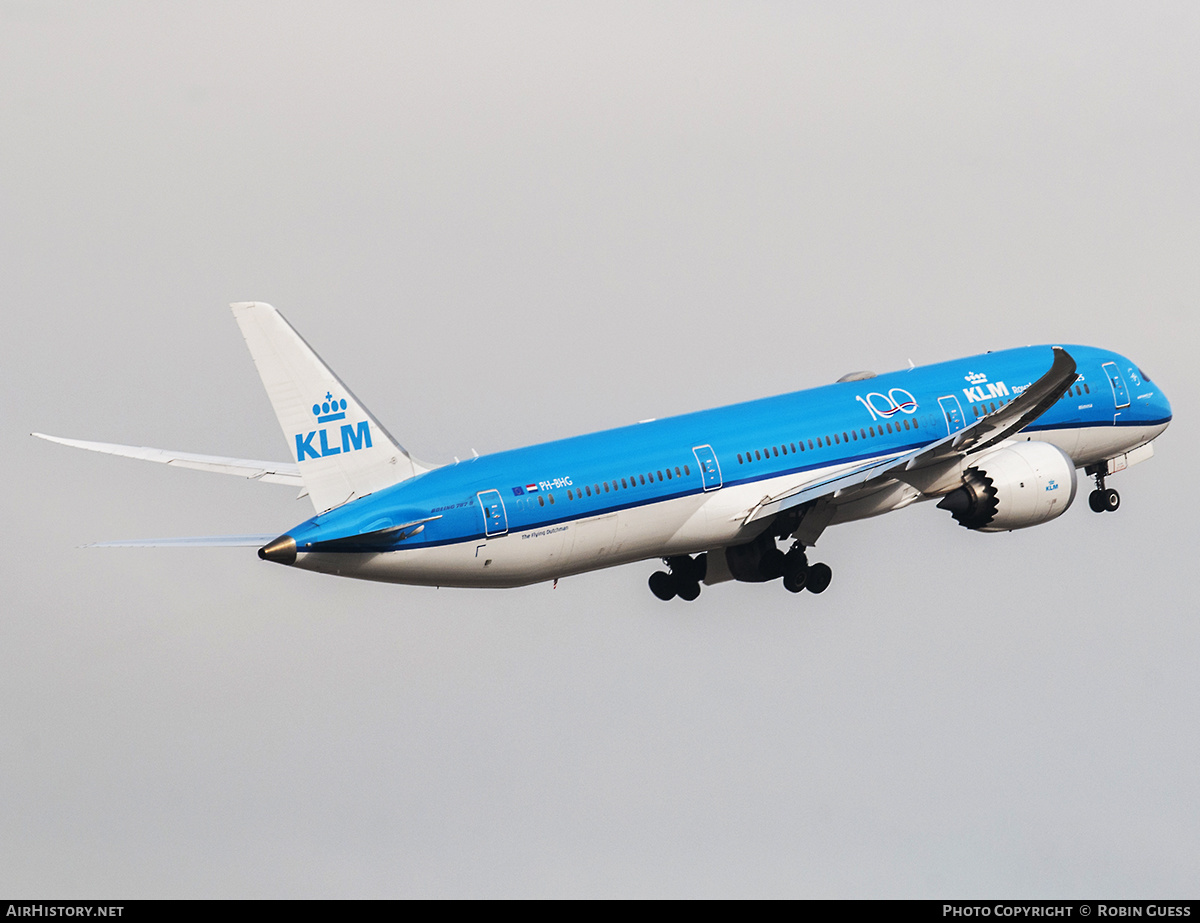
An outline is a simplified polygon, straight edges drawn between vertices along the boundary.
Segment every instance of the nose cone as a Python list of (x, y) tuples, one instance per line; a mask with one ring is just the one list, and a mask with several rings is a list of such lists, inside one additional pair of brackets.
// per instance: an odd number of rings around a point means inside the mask
[(295, 540), (289, 535), (285, 534), (281, 536), (259, 549), (258, 555), (261, 559), (287, 565), (295, 564), (297, 553)]
[(1159, 389), (1157, 396), (1157, 408), (1161, 414), (1162, 422), (1165, 424), (1170, 422), (1172, 418), (1172, 409), (1170, 403), (1165, 394)]
[(1172, 409), (1168, 398), (1160, 387), (1155, 387), (1154, 392), (1143, 400), (1142, 406), (1145, 422), (1154, 428), (1155, 437), (1165, 431), (1172, 419)]

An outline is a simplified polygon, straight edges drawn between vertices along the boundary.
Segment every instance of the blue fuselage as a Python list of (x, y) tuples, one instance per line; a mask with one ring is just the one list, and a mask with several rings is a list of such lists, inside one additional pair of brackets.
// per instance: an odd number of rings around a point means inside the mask
[[(970, 357), (492, 454), (439, 468), (316, 516), (290, 530), (303, 566), (325, 571), (364, 570), (353, 575), (403, 582), (478, 585), (516, 585), (666, 552), (652, 542), (627, 533), (618, 554), (616, 537), (605, 547), (611, 524), (614, 535), (641, 526), (657, 507), (684, 519), (674, 531), (682, 549), (701, 550), (738, 540), (738, 531), (725, 522), (765, 494), (761, 482), (800, 481), (854, 462), (897, 455), (941, 439), (1011, 401), (1051, 366), (1051, 347), (1033, 346)], [(1124, 356), (1085, 346), (1068, 346), (1080, 378), (1060, 400), (1022, 433), (1022, 438), (1046, 439), (1058, 445), (1081, 468), (1153, 439), (1172, 418), (1167, 396)], [(528, 545), (562, 534), (544, 566), (510, 565), (503, 577), (458, 579), (461, 562), (442, 574), (432, 550), (452, 546), (486, 556), (506, 543)], [(604, 536), (594, 562), (569, 532), (581, 524), (600, 523)], [(422, 559), (410, 575), (399, 565), (371, 574), (370, 559)], [(720, 493), (720, 502), (696, 523), (702, 505)], [(562, 547), (573, 538), (581, 553)], [(524, 552), (512, 561), (540, 559)], [(418, 523), (389, 534), (389, 528)]]

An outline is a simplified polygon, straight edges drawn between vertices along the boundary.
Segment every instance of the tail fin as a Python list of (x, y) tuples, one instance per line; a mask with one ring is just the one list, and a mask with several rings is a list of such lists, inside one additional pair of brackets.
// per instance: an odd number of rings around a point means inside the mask
[(319, 513), (430, 470), (417, 462), (386, 431), (276, 309), (266, 303), (236, 303), (231, 306), (315, 508)]

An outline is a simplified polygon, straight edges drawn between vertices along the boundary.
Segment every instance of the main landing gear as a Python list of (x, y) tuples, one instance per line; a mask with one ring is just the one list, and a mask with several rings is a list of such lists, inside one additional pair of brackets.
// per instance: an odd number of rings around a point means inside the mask
[[(804, 590), (817, 594), (824, 592), (830, 584), (832, 577), (831, 567), (823, 563), (809, 564), (803, 546), (797, 541), (786, 554), (774, 546), (774, 541), (769, 540), (769, 549), (754, 558), (751, 571), (734, 571), (735, 579), (750, 582), (764, 582), (782, 578), (783, 585), (789, 592), (798, 593)], [(662, 559), (670, 571), (656, 571), (648, 580), (651, 592), (658, 598), (665, 601), (677, 597), (690, 602), (698, 598), (707, 569), (707, 552), (693, 557), (682, 555)]]
[(693, 558), (685, 555), (675, 556), (663, 559), (671, 572), (657, 571), (649, 577), (649, 586), (653, 594), (658, 598), (665, 601), (677, 596), (686, 601), (694, 601), (701, 593), (700, 583), (704, 578), (707, 568), (707, 553), (702, 553)]
[(815, 594), (820, 594), (828, 588), (832, 578), (831, 568), (823, 563), (809, 564), (803, 546), (797, 543), (785, 554), (776, 550), (777, 560), (781, 566), (780, 571), (784, 588), (794, 594), (806, 589)]
[(1102, 465), (1087, 469), (1087, 473), (1094, 474), (1096, 487), (1089, 495), (1088, 501), (1090, 509), (1095, 513), (1114, 512), (1120, 507), (1120, 495), (1115, 489), (1105, 488), (1105, 469)]

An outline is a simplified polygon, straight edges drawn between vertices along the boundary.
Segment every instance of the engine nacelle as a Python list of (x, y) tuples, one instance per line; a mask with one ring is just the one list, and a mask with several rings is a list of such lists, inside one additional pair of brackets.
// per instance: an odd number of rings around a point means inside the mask
[(1029, 441), (1000, 449), (985, 455), (965, 470), (963, 484), (943, 498), (937, 507), (949, 510), (956, 521), (965, 527), (982, 532), (1001, 532), (1038, 525), (1058, 518), (1071, 504), (1077, 492), (1077, 477), (1073, 462), (1061, 449), (1048, 443)]

